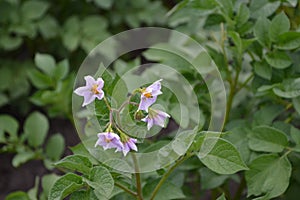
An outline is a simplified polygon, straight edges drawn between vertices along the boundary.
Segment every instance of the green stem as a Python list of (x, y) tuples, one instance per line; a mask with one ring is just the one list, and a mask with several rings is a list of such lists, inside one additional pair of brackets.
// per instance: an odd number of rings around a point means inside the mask
[(230, 87), (230, 91), (226, 107), (225, 122), (226, 123), (228, 119), (232, 105), (234, 97), (234, 96), (236, 93), (237, 85), (240, 72), (240, 68), (237, 68), (235, 78), (233, 81), (232, 83), (231, 81)]
[(227, 38), (226, 33), (225, 29), (224, 31), (224, 26), (222, 22), (221, 24), (221, 44), (220, 44), (224, 58), (225, 69), (227, 78), (229, 83), (232, 84), (232, 80), (231, 73), (229, 67), (228, 60), (225, 48), (225, 42)]
[(111, 110), (111, 107), (106, 97), (104, 95), (103, 99), (105, 103), (109, 110)]
[(167, 179), (172, 172), (173, 172), (176, 167), (177, 167), (188, 158), (191, 157), (186, 155), (187, 156), (183, 156), (170, 168), (168, 170), (163, 176), (160, 180), (158, 184), (156, 186), (152, 193), (150, 200), (153, 200), (155, 197), (160, 188)]
[(126, 187), (121, 184), (120, 184), (116, 182), (115, 181), (115, 185), (123, 190), (129, 194), (135, 197), (137, 196), (137, 194)]
[(236, 94), (238, 92), (243, 88), (251, 81), (254, 76), (254, 74), (251, 74), (241, 85), (236, 91)]
[(143, 200), (142, 191), (141, 182), (141, 178), (140, 176), (138, 163), (136, 158), (135, 154), (132, 154), (133, 162), (134, 162), (135, 172), (136, 172), (135, 175), (136, 182), (137, 194), (136, 196), (138, 200)]

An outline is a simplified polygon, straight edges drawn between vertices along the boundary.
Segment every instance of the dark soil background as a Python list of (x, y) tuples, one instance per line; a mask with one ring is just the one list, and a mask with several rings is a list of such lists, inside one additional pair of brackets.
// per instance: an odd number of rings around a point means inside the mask
[[(14, 168), (11, 163), (14, 154), (10, 154), (4, 153), (6, 154), (0, 154), (0, 200), (4, 199), (6, 195), (14, 191), (22, 190), (23, 191), (27, 191), (34, 186), (36, 176), (40, 176), (40, 177), (44, 174), (50, 173), (50, 171), (45, 168), (42, 161), (38, 160), (33, 160), (26, 163), (17, 168)], [(74, 127), (68, 120), (62, 119), (56, 119), (54, 120), (50, 120), (50, 131), (47, 137), (58, 132), (62, 134), (65, 138), (66, 148), (63, 156), (71, 154), (69, 147), (79, 144), (80, 140)]]

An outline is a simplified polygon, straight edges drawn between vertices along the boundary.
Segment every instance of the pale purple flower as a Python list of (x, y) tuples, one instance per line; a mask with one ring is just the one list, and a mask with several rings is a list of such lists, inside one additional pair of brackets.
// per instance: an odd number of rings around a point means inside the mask
[(99, 133), (97, 134), (98, 138), (97, 143), (96, 141), (95, 148), (98, 145), (103, 147), (104, 150), (115, 148), (116, 148), (116, 152), (118, 151), (122, 151), (124, 146), (120, 139), (120, 138), (117, 134), (110, 132), (102, 132), (104, 133)]
[(164, 127), (166, 117), (167, 118), (171, 118), (169, 117), (171, 116), (166, 113), (162, 111), (158, 110), (150, 109), (148, 115), (144, 118), (141, 120), (147, 123), (147, 127), (149, 131), (150, 129), (153, 125), (157, 125), (163, 127)]
[(160, 79), (149, 86), (143, 89), (141, 89), (142, 94), (141, 95), (141, 102), (140, 102), (138, 110), (146, 110), (144, 111), (148, 112), (149, 105), (150, 107), (156, 100), (158, 95), (162, 94), (161, 89), (161, 83), (162, 79)]
[(138, 150), (136, 144), (137, 140), (133, 138), (127, 138), (129, 139), (125, 142), (123, 142), (123, 149), (122, 149), (124, 156), (126, 156), (128, 152), (132, 149), (132, 150), (136, 151)]
[(74, 91), (74, 93), (80, 96), (82, 96), (84, 97), (84, 101), (82, 105), (83, 106), (85, 106), (89, 104), (95, 100), (95, 98), (99, 99), (100, 100), (104, 97), (104, 93), (102, 89), (104, 85), (104, 82), (102, 78), (98, 78), (96, 81), (92, 76), (85, 76), (84, 78), (86, 82), (86, 85), (78, 88)]

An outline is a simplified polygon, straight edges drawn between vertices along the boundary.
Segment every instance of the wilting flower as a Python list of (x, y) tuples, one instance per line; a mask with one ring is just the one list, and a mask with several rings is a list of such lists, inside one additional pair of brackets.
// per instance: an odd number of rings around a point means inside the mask
[(116, 148), (116, 152), (118, 151), (122, 151), (123, 149), (123, 144), (120, 139), (120, 138), (117, 134), (110, 132), (105, 132), (97, 134), (98, 138), (97, 143), (96, 141), (95, 148), (98, 145), (103, 147), (104, 150), (115, 148)]
[(156, 100), (158, 95), (162, 94), (161, 89), (161, 83), (162, 79), (160, 79), (149, 86), (145, 88), (141, 89), (141, 102), (140, 102), (138, 110), (146, 110), (144, 111), (148, 112), (149, 105), (150, 107)]
[(84, 78), (86, 82), (86, 85), (82, 87), (77, 88), (74, 92), (76, 94), (84, 97), (84, 101), (82, 106), (85, 106), (89, 104), (95, 100), (95, 98), (99, 99), (100, 100), (104, 97), (104, 93), (102, 89), (104, 85), (104, 82), (102, 78), (98, 78), (96, 81), (92, 76), (85, 76)]
[(128, 152), (132, 149), (132, 150), (136, 151), (138, 150), (136, 144), (137, 140), (133, 138), (127, 138), (125, 142), (123, 142), (123, 149), (122, 149), (124, 156), (126, 156)]
[(144, 118), (141, 120), (147, 123), (147, 125), (148, 131), (153, 125), (157, 125), (163, 127), (164, 127), (165, 121), (166, 118), (170, 118), (170, 115), (162, 111), (153, 109), (149, 109), (149, 111), (148, 115)]

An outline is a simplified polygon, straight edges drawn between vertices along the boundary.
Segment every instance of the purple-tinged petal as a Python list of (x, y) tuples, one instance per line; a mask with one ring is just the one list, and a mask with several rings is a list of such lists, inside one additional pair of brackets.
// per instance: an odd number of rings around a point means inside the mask
[(147, 129), (150, 130), (153, 125), (153, 119), (149, 117), (149, 115), (146, 116), (146, 117), (141, 120), (147, 123)]
[(165, 121), (165, 119), (170, 117), (171, 116), (166, 113), (162, 111), (151, 109), (150, 108), (149, 113), (144, 119), (141, 120), (147, 123), (147, 127), (149, 131), (150, 129), (153, 125), (157, 125), (163, 127), (164, 127)]
[(98, 88), (98, 90), (102, 90), (103, 86), (104, 86), (104, 82), (102, 78), (98, 78), (96, 82), (96, 83), (98, 86), (97, 90)]
[(96, 94), (94, 95), (97, 99), (101, 100), (104, 96), (104, 92), (102, 90), (98, 93), (100, 94)]
[(163, 93), (159, 90), (155, 90), (151, 93), (153, 97), (154, 96), (157, 96)]
[(89, 87), (83, 86), (81, 87), (80, 87), (74, 90), (74, 93), (80, 96), (84, 96), (86, 92), (87, 92), (91, 89), (87, 88)]
[(89, 76), (85, 76), (84, 78), (86, 82), (86, 86), (90, 88), (95, 84), (97, 84), (95, 80), (92, 76), (88, 75)]
[(139, 108), (137, 109), (142, 110), (146, 110), (144, 111), (148, 112), (148, 108), (154, 103), (155, 103), (155, 102), (157, 98), (158, 97), (154, 96), (151, 98), (147, 98), (143, 96), (141, 96), (141, 101), (139, 105)]
[(128, 142), (129, 143), (127, 143), (130, 148), (131, 149), (135, 151), (137, 151), (138, 150), (136, 144), (134, 144), (138, 141), (136, 139), (130, 138)]
[(126, 156), (131, 149), (135, 151), (137, 151), (137, 147), (135, 143), (137, 142), (137, 140), (132, 138), (128, 138), (128, 139), (127, 141), (123, 143), (123, 147), (122, 152), (123, 150), (123, 155)]
[(104, 150), (115, 148), (116, 148), (116, 151), (121, 151), (123, 148), (123, 144), (120, 140), (120, 138), (117, 134), (109, 132), (103, 132), (105, 133), (100, 133), (96, 136), (98, 136), (98, 139), (95, 145), (95, 146), (99, 145), (103, 147)]
[(148, 88), (152, 90), (152, 92), (156, 91), (161, 89), (161, 83), (159, 83), (163, 80), (161, 79), (154, 82), (154, 83), (147, 87)]
[(86, 95), (84, 97), (84, 101), (82, 106), (85, 106), (89, 104), (95, 100), (95, 96), (91, 93), (86, 93)]

